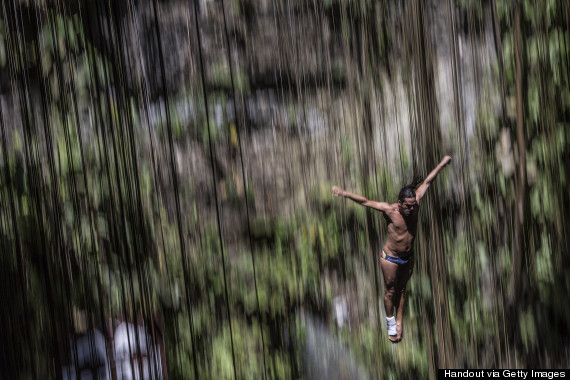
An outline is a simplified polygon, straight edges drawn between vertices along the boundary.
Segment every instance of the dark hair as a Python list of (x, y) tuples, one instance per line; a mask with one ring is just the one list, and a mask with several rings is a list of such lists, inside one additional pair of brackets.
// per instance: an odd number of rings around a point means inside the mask
[(414, 178), (411, 183), (401, 188), (398, 197), (398, 201), (403, 202), (405, 198), (415, 198), (415, 190), (417, 189), (418, 185), (422, 183), (423, 182), (423, 178), (419, 177), (414, 177)]

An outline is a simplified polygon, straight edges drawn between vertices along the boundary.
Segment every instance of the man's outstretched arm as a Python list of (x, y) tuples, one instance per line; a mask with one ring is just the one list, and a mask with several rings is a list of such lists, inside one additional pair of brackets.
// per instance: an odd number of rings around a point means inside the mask
[(445, 156), (442, 160), (428, 175), (420, 186), (416, 191), (416, 201), (419, 201), (425, 194), (432, 181), (435, 179), (438, 174), (444, 167), (448, 165), (452, 158), (449, 156)]
[(364, 197), (346, 191), (335, 186), (333, 186), (332, 191), (333, 196), (342, 196), (352, 200), (353, 201), (364, 206), (368, 207), (384, 212), (388, 211), (390, 207), (390, 204), (386, 202), (381, 202), (371, 201)]

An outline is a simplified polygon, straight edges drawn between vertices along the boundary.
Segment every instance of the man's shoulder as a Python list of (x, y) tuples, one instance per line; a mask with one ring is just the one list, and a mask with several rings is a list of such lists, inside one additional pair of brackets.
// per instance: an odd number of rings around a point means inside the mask
[(390, 214), (388, 213), (398, 212), (398, 204), (396, 203), (390, 203), (388, 209), (386, 212), (386, 213)]

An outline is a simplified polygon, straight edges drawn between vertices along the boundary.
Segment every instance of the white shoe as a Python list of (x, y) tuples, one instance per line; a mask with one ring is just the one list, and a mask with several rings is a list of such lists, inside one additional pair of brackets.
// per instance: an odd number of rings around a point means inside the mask
[(386, 319), (387, 321), (387, 325), (388, 335), (392, 336), (396, 336), (397, 334), (396, 321), (394, 316), (390, 318), (387, 317)]

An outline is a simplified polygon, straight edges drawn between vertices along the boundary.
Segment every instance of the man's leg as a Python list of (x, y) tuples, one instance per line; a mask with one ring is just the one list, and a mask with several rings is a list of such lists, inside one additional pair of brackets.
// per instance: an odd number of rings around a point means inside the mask
[(398, 266), (396, 285), (393, 304), (396, 305), (396, 317), (397, 337), (397, 341), (401, 340), (402, 337), (403, 323), (404, 303), (405, 299), (405, 289), (408, 281), (412, 275), (414, 263), (413, 258), (406, 264)]
[[(397, 276), (398, 265), (381, 258), (381, 267), (383, 275), (385, 291), (384, 296), (384, 304), (387, 318), (391, 318), (394, 317), (394, 298), (396, 289), (397, 281), (396, 282)], [(397, 336), (392, 335), (388, 335), (389, 340), (394, 342), (397, 340)]]

